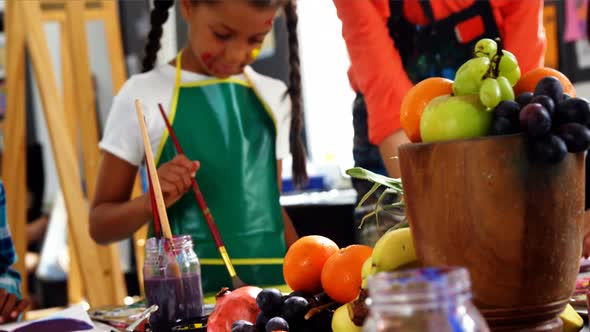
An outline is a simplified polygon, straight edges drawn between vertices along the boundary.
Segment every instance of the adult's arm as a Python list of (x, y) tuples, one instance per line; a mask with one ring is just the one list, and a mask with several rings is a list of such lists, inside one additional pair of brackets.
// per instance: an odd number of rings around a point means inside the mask
[(366, 102), (368, 116), (369, 136), (371, 143), (379, 145), (382, 156), (390, 175), (400, 176), (396, 169), (397, 162), (392, 158), (397, 156), (397, 146), (408, 140), (400, 129), (400, 107), (404, 96), (413, 85), (404, 70), (400, 55), (391, 38), (387, 26), (387, 20), (389, 16), (389, 5), (387, 0), (365, 0), (361, 1), (339, 0), (334, 0), (338, 15), (342, 22), (342, 33), (345, 40), (352, 65), (352, 73), (355, 83), (363, 94)]

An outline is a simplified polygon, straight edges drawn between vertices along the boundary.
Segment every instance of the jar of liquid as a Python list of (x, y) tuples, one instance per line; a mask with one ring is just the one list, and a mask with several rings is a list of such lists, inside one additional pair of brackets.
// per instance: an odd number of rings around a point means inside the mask
[(389, 273), (381, 273), (369, 278), (369, 302), (370, 314), (363, 326), (363, 332), (399, 331), (410, 332), (488, 332), (489, 328), (483, 317), (471, 301), (470, 279), (467, 270), (460, 268), (422, 268)]
[(150, 316), (150, 326), (153, 332), (170, 331), (173, 326), (180, 322), (198, 318), (204, 316), (203, 305), (203, 295), (201, 281), (201, 273), (199, 261), (193, 249), (193, 244), (191, 236), (187, 235), (174, 236), (171, 243), (164, 239), (149, 238), (146, 242), (146, 254), (144, 266), (144, 284), (147, 306), (156, 304), (160, 309)]

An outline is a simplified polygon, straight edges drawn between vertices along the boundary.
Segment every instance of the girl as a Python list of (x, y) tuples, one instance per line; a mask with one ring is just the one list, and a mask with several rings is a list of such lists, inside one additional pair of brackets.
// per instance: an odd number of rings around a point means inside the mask
[[(281, 171), (281, 160), (291, 153), (293, 157), (293, 174), (297, 184), (306, 180), (304, 151), (300, 136), (301, 116), (298, 41), (295, 35), (297, 20), (294, 4), (288, 0), (179, 0), (181, 14), (188, 24), (188, 45), (168, 64), (154, 68), (162, 30), (173, 1), (155, 1), (142, 73), (133, 77), (125, 84), (114, 101), (100, 146), (103, 153), (95, 196), (91, 211), (91, 235), (98, 243), (107, 243), (127, 238), (152, 217), (149, 195), (129, 200), (136, 173), (143, 158), (143, 147), (133, 103), (136, 98), (142, 102), (146, 115), (151, 145), (155, 155), (161, 185), (173, 234), (190, 234), (202, 263), (203, 291), (215, 291), (231, 283), (193, 194), (189, 193), (191, 177), (196, 177), (239, 275), (246, 283), (259, 285), (282, 284), (282, 259), (286, 250), (285, 242), (292, 243), (297, 237), (291, 222), (279, 203)], [(279, 81), (258, 74), (248, 65), (253, 62), (265, 36), (272, 29), (273, 19), (280, 8), (284, 8), (289, 34), (291, 75), (289, 88)], [(186, 155), (177, 156), (157, 107), (158, 103), (163, 104)]]

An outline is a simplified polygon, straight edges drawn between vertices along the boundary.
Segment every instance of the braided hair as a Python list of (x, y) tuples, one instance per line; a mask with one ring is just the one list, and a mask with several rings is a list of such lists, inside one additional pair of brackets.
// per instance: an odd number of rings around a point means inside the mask
[(303, 115), (301, 95), (301, 79), (300, 70), (299, 47), (297, 32), (298, 19), (294, 0), (289, 0), (285, 5), (284, 9), (288, 34), (289, 56), (290, 71), (289, 86), (287, 91), (292, 103), (292, 109), (290, 129), (290, 150), (293, 159), (292, 168), (293, 179), (295, 184), (299, 187), (303, 186), (307, 181), (306, 160), (306, 154), (301, 133), (303, 122)]
[[(264, 7), (280, 5), (284, 4), (284, 10), (288, 35), (290, 73), (289, 82), (289, 86), (286, 95), (290, 97), (292, 104), (290, 131), (290, 150), (293, 159), (292, 168), (293, 179), (296, 186), (300, 187), (304, 185), (307, 180), (306, 163), (306, 154), (301, 134), (303, 123), (303, 115), (301, 95), (301, 84), (299, 50), (299, 44), (297, 34), (297, 29), (298, 19), (296, 11), (295, 0), (248, 0), (253, 5), (259, 7)], [(174, 4), (174, 0), (155, 0), (153, 9), (150, 16), (151, 29), (148, 35), (148, 41), (145, 48), (145, 55), (142, 65), (142, 71), (145, 72), (153, 69), (157, 57), (157, 53), (161, 47), (160, 40), (163, 31), (162, 26), (168, 18), (168, 10)], [(199, 2), (194, 0), (193, 3)]]
[(163, 25), (167, 20), (169, 16), (169, 9), (174, 5), (174, 0), (154, 0), (154, 7), (151, 12), (150, 19), (151, 28), (148, 36), (148, 40), (145, 47), (145, 55), (142, 64), (142, 72), (146, 72), (153, 69), (157, 58), (157, 54), (161, 47), (161, 43), (160, 41), (163, 31)]

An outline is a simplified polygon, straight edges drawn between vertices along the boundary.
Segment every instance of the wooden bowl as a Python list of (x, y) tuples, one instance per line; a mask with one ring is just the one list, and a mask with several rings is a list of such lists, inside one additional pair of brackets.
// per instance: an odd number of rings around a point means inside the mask
[(561, 162), (550, 166), (530, 159), (525, 139), (518, 135), (434, 143), (407, 144), (400, 147), (400, 161), (407, 209), (418, 257), (427, 266), (444, 266), (455, 265), (467, 267), (470, 273), (475, 303), (486, 318), (493, 330), (502, 331), (524, 330), (531, 331), (551, 331), (560, 329), (553, 322), (564, 307), (573, 291), (577, 275), (583, 234), (585, 169), (584, 154), (570, 154)]

